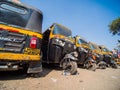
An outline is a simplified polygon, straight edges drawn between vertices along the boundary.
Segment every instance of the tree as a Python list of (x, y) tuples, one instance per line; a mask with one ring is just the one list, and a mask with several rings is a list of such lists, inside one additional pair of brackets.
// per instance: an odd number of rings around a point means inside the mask
[(109, 29), (112, 34), (114, 35), (118, 34), (116, 35), (120, 35), (120, 17), (116, 18), (118, 19), (113, 20), (111, 24), (109, 25)]

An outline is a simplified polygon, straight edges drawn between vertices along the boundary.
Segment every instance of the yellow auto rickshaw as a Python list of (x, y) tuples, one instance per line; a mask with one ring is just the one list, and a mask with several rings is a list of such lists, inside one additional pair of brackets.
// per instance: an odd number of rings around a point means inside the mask
[(91, 49), (93, 54), (92, 55), (93, 59), (96, 61), (96, 65), (99, 66), (96, 68), (102, 69), (106, 69), (107, 64), (106, 63), (103, 59), (103, 53), (100, 49), (98, 45), (92, 42), (89, 42), (89, 45)]
[(27, 73), (38, 73), (42, 71), (41, 54), (42, 33), (42, 24), (43, 16), (41, 11), (37, 9), (30, 6), (24, 4), (20, 2), (19, 3), (11, 1), (12, 0), (0, 0), (0, 71), (15, 70), (27, 68)]
[(43, 63), (53, 64), (58, 65), (63, 68), (63, 69), (71, 74), (75, 74), (77, 71), (77, 62), (76, 64), (77, 59), (76, 56), (77, 58), (77, 53), (75, 51), (76, 47), (74, 43), (74, 41), (71, 35), (72, 35), (72, 34), (71, 30), (62, 25), (58, 24), (59, 23), (55, 23), (51, 25), (43, 34), (42, 50), (43, 54), (43, 59), (42, 57)]
[(109, 66), (113, 68), (117, 68), (117, 65), (113, 57), (112, 51), (111, 53), (110, 50), (103, 45), (99, 45), (99, 47), (101, 50), (103, 54), (103, 59), (107, 64), (108, 68)]
[(76, 50), (78, 54), (78, 62), (77, 60), (78, 65), (81, 65), (90, 70), (91, 70), (95, 71), (96, 69), (96, 63), (94, 59), (93, 61), (92, 54), (92, 53), (89, 46), (88, 42), (86, 40), (79, 36), (75, 36), (74, 38), (75, 40), (75, 44), (77, 48), (76, 49)]

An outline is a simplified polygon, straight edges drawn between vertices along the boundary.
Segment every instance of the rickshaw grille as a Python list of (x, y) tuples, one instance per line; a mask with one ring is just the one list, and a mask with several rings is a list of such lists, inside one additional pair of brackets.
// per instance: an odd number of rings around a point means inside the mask
[(0, 49), (1, 47), (0, 51), (3, 52), (11, 52), (18, 53), (22, 52), (22, 50), (24, 46), (26, 41), (25, 42), (26, 36), (22, 34), (21, 34), (16, 31), (10, 31), (4, 30), (0, 30)]

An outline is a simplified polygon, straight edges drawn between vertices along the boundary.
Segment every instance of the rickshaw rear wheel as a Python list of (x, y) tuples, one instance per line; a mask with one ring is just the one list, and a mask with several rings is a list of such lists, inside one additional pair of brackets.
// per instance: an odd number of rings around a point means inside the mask
[(77, 63), (74, 61), (70, 61), (68, 62), (63, 62), (63, 68), (65, 71), (66, 72), (72, 74), (70, 75), (75, 75), (77, 72)]

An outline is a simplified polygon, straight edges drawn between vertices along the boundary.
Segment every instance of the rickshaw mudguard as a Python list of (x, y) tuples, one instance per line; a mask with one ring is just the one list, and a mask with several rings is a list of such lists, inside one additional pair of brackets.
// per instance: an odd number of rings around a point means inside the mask
[(71, 54), (66, 54), (62, 60), (60, 62), (60, 67), (62, 67), (63, 62), (67, 59), (68, 59), (70, 60), (66, 62), (75, 61), (79, 60), (75, 57), (70, 53)]
[(64, 58), (62, 59), (69, 59), (75, 61), (79, 60), (78, 59), (72, 55), (70, 54), (66, 54)]
[(65, 62), (63, 61), (67, 59), (74, 61), (77, 61), (78, 60), (77, 57), (76, 57), (71, 54), (75, 53), (73, 51), (72, 53), (66, 54), (63, 58), (60, 63), (61, 63)]
[(89, 61), (95, 63), (97, 61), (93, 60), (90, 56), (89, 58), (87, 58), (88, 63)]
[(27, 72), (28, 73), (37, 73), (42, 72), (42, 62), (40, 61), (36, 62), (30, 62), (29, 65)]

